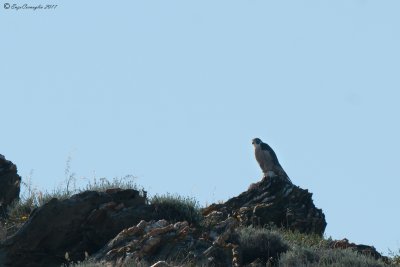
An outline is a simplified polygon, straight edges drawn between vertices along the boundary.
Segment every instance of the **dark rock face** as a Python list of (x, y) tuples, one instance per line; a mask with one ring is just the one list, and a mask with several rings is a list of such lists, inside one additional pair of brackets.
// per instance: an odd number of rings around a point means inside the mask
[(10, 161), (6, 160), (4, 156), (0, 154), (0, 217), (4, 217), (6, 212), (7, 207), (15, 200), (19, 198), (21, 178), (17, 173), (17, 166)]
[(5, 266), (47, 266), (59, 266), (66, 262), (65, 257), (67, 251), (70, 261), (85, 260), (85, 252), (91, 254), (97, 251), (112, 238), (116, 236), (120, 231), (137, 223), (141, 220), (151, 218), (152, 211), (151, 206), (145, 204), (145, 198), (139, 195), (139, 191), (131, 190), (111, 190), (104, 192), (87, 191), (73, 196), (68, 199), (61, 201), (54, 199), (32, 212), (29, 219), (19, 231), (0, 246), (0, 254)]
[(202, 214), (207, 215), (214, 211), (218, 211), (226, 216), (229, 214), (239, 219), (241, 225), (246, 225), (263, 226), (273, 224), (279, 227), (283, 227), (299, 231), (303, 233), (315, 233), (322, 236), (327, 225), (325, 217), (321, 209), (317, 209), (313, 203), (312, 198), (312, 194), (307, 191), (296, 186), (277, 176), (273, 177), (266, 177), (261, 181), (251, 185), (249, 189), (238, 196), (230, 199), (223, 204), (214, 204), (204, 210)]

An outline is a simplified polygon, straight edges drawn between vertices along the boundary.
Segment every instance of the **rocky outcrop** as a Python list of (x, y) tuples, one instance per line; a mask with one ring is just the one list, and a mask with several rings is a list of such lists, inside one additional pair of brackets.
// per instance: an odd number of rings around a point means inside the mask
[(112, 266), (119, 267), (126, 266), (133, 262), (140, 263), (140, 266), (162, 266), (168, 262), (177, 264), (181, 262), (198, 266), (232, 266), (234, 256), (232, 249), (238, 246), (228, 242), (233, 236), (234, 228), (231, 228), (231, 220), (236, 220), (232, 218), (227, 222), (221, 222), (223, 230), (218, 234), (210, 238), (205, 238), (204, 233), (193, 226), (189, 225), (187, 221), (173, 223), (163, 220), (142, 221), (138, 224), (122, 231), (97, 253), (91, 257), (95, 262), (99, 262), (106, 266)]
[(145, 204), (145, 199), (135, 190), (123, 190), (117, 189), (104, 192), (88, 191), (75, 195), (68, 199), (64, 200), (53, 199), (46, 204), (32, 212), (29, 219), (16, 234), (1, 244), (0, 253), (4, 266), (29, 266), (34, 267), (44, 266), (48, 267), (55, 266), (59, 267), (62, 263), (66, 263), (65, 254), (72, 261), (81, 261), (85, 259), (85, 255), (95, 253), (122, 230), (139, 222), (143, 219), (153, 218), (151, 206)]
[(265, 177), (259, 182), (251, 185), (248, 190), (222, 204), (214, 204), (203, 210), (203, 215), (206, 216), (212, 212), (219, 212), (221, 218), (232, 216), (239, 219), (241, 225), (267, 226), (273, 224), (278, 227), (283, 227), (294, 230), (297, 230), (303, 233), (315, 233), (319, 235), (323, 235), (326, 225), (325, 216), (321, 209), (317, 209), (313, 203), (311, 193), (277, 176), (273, 177)]
[[(213, 228), (200, 230), (190, 225), (186, 221), (174, 223), (163, 220), (142, 221), (135, 225), (122, 231), (98, 252), (91, 257), (91, 262), (96, 262), (104, 266), (123, 267), (132, 265), (158, 267), (205, 266), (237, 267), (268, 266), (278, 266), (279, 256), (289, 250), (286, 244), (271, 234), (271, 239), (265, 241), (264, 246), (257, 247), (259, 240), (254, 240), (254, 245), (242, 241), (239, 233), (247, 228), (241, 228), (236, 218), (231, 217), (218, 223)], [(358, 252), (388, 262), (387, 258), (378, 253), (373, 247), (351, 243), (346, 239), (333, 241), (329, 244), (329, 248), (340, 249), (353, 249)], [(206, 216), (210, 221), (219, 217), (218, 212), (213, 212)], [(260, 234), (256, 238), (264, 238)], [(262, 228), (249, 228), (256, 230)]]
[[(314, 206), (310, 193), (278, 177), (267, 177), (258, 183), (254, 184), (246, 191), (222, 204), (214, 204), (204, 209), (202, 222), (190, 224), (179, 217), (178, 221), (173, 218), (160, 218), (161, 213), (156, 211), (164, 207), (148, 204), (145, 195), (133, 190), (111, 189), (105, 192), (86, 191), (65, 200), (54, 199), (31, 213), (28, 220), (16, 234), (0, 245), (0, 266), (59, 267), (63, 263), (82, 261), (90, 255), (91, 260), (104, 263), (108, 266), (123, 266), (128, 262), (137, 261), (142, 266), (150, 266), (160, 261), (159, 265), (175, 263), (182, 263), (203, 266), (251, 266), (253, 261), (260, 261), (264, 264), (276, 262), (280, 254), (288, 250), (285, 245), (268, 249), (269, 259), (250, 256), (240, 240), (238, 230), (242, 226), (261, 226), (274, 224), (279, 227), (284, 227), (306, 233), (315, 233), (322, 235), (326, 226), (324, 214)], [(273, 244), (276, 239), (266, 240), (267, 244)]]
[(330, 246), (331, 248), (338, 249), (347, 249), (349, 248), (354, 250), (360, 253), (365, 255), (370, 256), (376, 259), (381, 259), (385, 262), (388, 262), (388, 258), (384, 256), (383, 256), (372, 246), (364, 245), (360, 244), (350, 243), (348, 239), (344, 238), (345, 239), (331, 241)]
[(124, 266), (128, 262), (133, 260), (142, 262), (142, 266), (146, 262), (149, 266), (151, 261), (155, 261), (155, 254), (159, 258), (165, 258), (172, 254), (177, 254), (172, 250), (176, 249), (178, 243), (182, 243), (180, 247), (184, 246), (185, 240), (188, 236), (190, 228), (187, 222), (180, 222), (172, 224), (164, 220), (146, 222), (143, 219), (141, 222), (120, 232), (117, 236), (110, 241), (106, 246), (93, 256), (93, 259), (98, 262), (112, 266)]
[(0, 154), (0, 217), (4, 217), (6, 214), (7, 207), (15, 200), (19, 198), (21, 178), (17, 173), (17, 168), (15, 164), (8, 160), (6, 160), (4, 156)]
[[(138, 224), (122, 231), (102, 249), (90, 258), (93, 262), (100, 263), (104, 266), (123, 267), (135, 263), (139, 266), (217, 266), (225, 267), (234, 266), (252, 266), (254, 262), (262, 264), (277, 262), (280, 254), (288, 251), (288, 246), (273, 234), (269, 237), (256, 235), (254, 238), (265, 237), (262, 241), (258, 240), (254, 245), (249, 245), (248, 234), (241, 234), (248, 228), (241, 228), (236, 218), (230, 217), (209, 229), (205, 228), (199, 229), (189, 224), (185, 221), (174, 223), (163, 220), (142, 221)], [(209, 217), (216, 214), (212, 213)], [(260, 244), (262, 246), (254, 247)]]
[[(249, 252), (243, 249), (237, 231), (242, 226), (247, 226), (251, 225), (259, 227), (274, 224), (275, 226), (288, 228), (305, 233), (314, 233), (322, 235), (326, 226), (325, 217), (321, 210), (315, 207), (311, 198), (312, 194), (279, 177), (267, 177), (258, 183), (254, 184), (246, 191), (222, 204), (214, 204), (203, 210), (203, 218), (201, 229), (197, 229), (186, 222), (181, 222), (173, 224), (164, 220), (147, 222), (142, 221), (137, 225), (122, 231), (92, 258), (109, 266), (124, 266), (127, 262), (138, 261), (144, 266), (149, 266), (159, 261), (192, 263), (201, 266), (251, 266), (252, 261), (260, 261), (260, 264), (275, 263), (280, 254), (286, 251), (287, 247), (278, 245), (268, 249), (270, 255), (269, 259), (252, 258)], [(182, 259), (182, 250), (185, 252)]]

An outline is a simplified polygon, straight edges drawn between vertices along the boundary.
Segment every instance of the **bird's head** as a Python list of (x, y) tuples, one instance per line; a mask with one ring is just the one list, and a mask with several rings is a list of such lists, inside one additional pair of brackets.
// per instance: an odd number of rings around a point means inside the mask
[(252, 140), (252, 144), (255, 146), (260, 145), (262, 143), (261, 139), (257, 138), (255, 138)]

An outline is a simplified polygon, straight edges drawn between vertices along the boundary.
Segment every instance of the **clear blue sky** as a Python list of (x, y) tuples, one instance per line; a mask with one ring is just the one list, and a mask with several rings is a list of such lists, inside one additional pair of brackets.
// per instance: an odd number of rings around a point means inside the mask
[[(346, 237), (351, 241), (373, 245), (381, 252), (400, 249), (399, 210), (400, 122), (400, 1), (328, 1), (159, 1), (54, 1), (49, 4), (59, 4), (55, 10), (20, 10), (0, 8), (1, 42), (0, 76), (1, 122), (0, 153), (17, 164), (20, 175), (25, 179), (33, 169), (33, 183), (43, 190), (50, 190), (62, 182), (67, 158), (72, 157), (71, 167), (78, 177), (114, 177), (132, 173), (151, 195), (169, 192), (193, 196), (203, 204), (227, 199), (238, 194), (261, 178), (261, 172), (254, 158), (251, 139), (258, 136), (273, 147), (284, 168), (294, 183), (311, 191), (316, 205), (324, 211), (328, 224), (325, 235), (338, 239)], [(48, 4), (40, 0), (36, 4)]]

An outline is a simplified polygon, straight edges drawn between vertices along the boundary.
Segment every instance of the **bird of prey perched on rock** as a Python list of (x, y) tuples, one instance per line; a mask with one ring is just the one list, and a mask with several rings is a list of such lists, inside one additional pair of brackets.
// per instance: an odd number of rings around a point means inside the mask
[(255, 157), (261, 168), (264, 174), (264, 177), (278, 176), (290, 182), (291, 184), (291, 181), (286, 173), (281, 166), (275, 153), (271, 147), (267, 144), (262, 142), (260, 138), (255, 138), (251, 141), (255, 149)]

